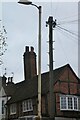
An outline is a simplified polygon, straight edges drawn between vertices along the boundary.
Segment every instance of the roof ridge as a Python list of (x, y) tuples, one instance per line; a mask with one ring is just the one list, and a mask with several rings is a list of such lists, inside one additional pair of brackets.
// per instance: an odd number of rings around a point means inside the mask
[(54, 70), (60, 69), (68, 66), (70, 67), (70, 64), (66, 64), (62, 66), (55, 69)]
[[(58, 70), (64, 69), (66, 67), (71, 65), (67, 64), (65, 65), (64, 65), (53, 70), (54, 72)], [(16, 83), (13, 85), (17, 86), (21, 84), (25, 84), (23, 83), (28, 82), (31, 80), (29, 79), (30, 80), (24, 80)], [(43, 73), (41, 73), (41, 77), (42, 76), (49, 73), (49, 71)], [(35, 79), (33, 78), (38, 77), (38, 75), (37, 75), (32, 78), (31, 79)]]

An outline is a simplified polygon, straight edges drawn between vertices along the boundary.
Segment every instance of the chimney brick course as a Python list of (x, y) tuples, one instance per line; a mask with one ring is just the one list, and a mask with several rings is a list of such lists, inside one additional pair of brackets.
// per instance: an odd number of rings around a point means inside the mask
[(24, 76), (25, 80), (31, 79), (32, 78), (37, 75), (36, 62), (36, 52), (35, 54), (34, 49), (31, 45), (31, 48), (29, 52), (29, 48), (30, 47), (26, 46), (24, 56)]

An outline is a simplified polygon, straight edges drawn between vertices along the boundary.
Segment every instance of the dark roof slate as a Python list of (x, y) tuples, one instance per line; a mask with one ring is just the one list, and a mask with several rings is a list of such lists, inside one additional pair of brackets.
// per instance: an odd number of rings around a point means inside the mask
[[(33, 78), (29, 80), (25, 80), (19, 83), (15, 84), (15, 91), (12, 97), (12, 98), (6, 103), (9, 104), (17, 102), (27, 99), (31, 98), (35, 96), (37, 96), (38, 92), (37, 93), (38, 89), (38, 81), (37, 83), (38, 79), (38, 76), (37, 76), (33, 77)], [(45, 72), (47, 73), (43, 73), (41, 76), (42, 84), (42, 94), (47, 94), (45, 93), (49, 92), (49, 72)], [(62, 74), (66, 67), (69, 67), (72, 71), (72, 69), (69, 64), (68, 64), (64, 66), (56, 69), (53, 71), (54, 75), (53, 77), (54, 83), (58, 80), (59, 80), (59, 76)]]
[[(12, 82), (10, 82), (6, 83), (7, 78), (3, 75), (4, 76), (0, 76), (0, 89), (1, 91), (2, 86), (5, 92), (6, 96), (12, 96), (14, 93), (16, 89), (16, 87), (14, 83)], [(3, 96), (3, 95), (2, 94), (2, 96)]]

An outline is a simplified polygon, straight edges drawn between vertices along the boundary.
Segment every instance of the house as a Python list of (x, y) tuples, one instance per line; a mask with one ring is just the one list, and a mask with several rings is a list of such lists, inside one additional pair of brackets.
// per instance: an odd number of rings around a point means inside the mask
[(11, 97), (14, 92), (15, 88), (13, 87), (15, 87), (13, 82), (12, 81), (12, 77), (10, 77), (9, 76), (8, 81), (7, 83), (7, 79), (3, 74), (2, 78), (0, 75), (0, 120), (5, 120), (7, 112), (6, 109), (6, 104), (7, 102)]
[[(5, 118), (6, 111), (4, 109), (4, 107), (3, 107), (7, 100), (6, 95), (4, 90), (6, 78), (3, 76), (2, 78), (0, 75), (0, 107), (1, 105), (0, 110), (0, 120), (2, 120), (2, 118)], [(2, 97), (3, 96), (5, 97)]]
[[(38, 79), (36, 67), (36, 55), (32, 46), (30, 51), (29, 52), (29, 48), (27, 45), (24, 55), (24, 72), (25, 80), (21, 82), (15, 84), (15, 91), (10, 100), (9, 99), (6, 105), (7, 105), (7, 115), (6, 119), (9, 120), (35, 120), (38, 113), (37, 109), (38, 107)], [(54, 82), (53, 86), (54, 92), (54, 97), (55, 105), (54, 103), (55, 112), (54, 117), (55, 115), (55, 120), (80, 120), (80, 81), (79, 79), (69, 64), (68, 64), (54, 70), (53, 71), (53, 78)], [(49, 76), (49, 72), (48, 72), (41, 74), (42, 86), (42, 100), (41, 109), (42, 107), (41, 113), (43, 119), (41, 120), (50, 120), (50, 93), (49, 82), (50, 84)]]

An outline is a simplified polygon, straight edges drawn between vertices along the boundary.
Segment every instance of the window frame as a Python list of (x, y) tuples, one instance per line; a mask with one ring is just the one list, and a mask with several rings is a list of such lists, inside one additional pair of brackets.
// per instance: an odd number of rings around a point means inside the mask
[[(60, 96), (60, 110), (64, 110), (67, 109), (67, 105), (66, 105), (66, 108), (63, 108), (61, 104), (62, 103), (62, 99), (61, 101), (62, 97), (64, 98), (64, 96), (66, 100), (66, 98), (63, 94), (63, 96)], [(66, 103), (67, 104), (67, 101)]]
[[(79, 100), (78, 102), (79, 97), (78, 96), (70, 95), (60, 95), (60, 108), (61, 112), (62, 110), (75, 111), (80, 111), (79, 108), (78, 104)], [(66, 99), (66, 107), (64, 108), (64, 101), (62, 101), (62, 97)], [(72, 99), (72, 103), (71, 104), (70, 104), (68, 100), (69, 100), (70, 97)], [(72, 107), (72, 108), (68, 108), (71, 107), (71, 106), (68, 105), (71, 105), (72, 104)], [(77, 106), (75, 108), (76, 103), (77, 103)], [(75, 97), (76, 99), (77, 102), (76, 102), (75, 101)], [(62, 102), (63, 104), (61, 104)], [(63, 105), (63, 106), (62, 107), (62, 105)]]
[(22, 111), (24, 112), (33, 111), (32, 99), (30, 99), (22, 101)]
[(16, 103), (14, 103), (10, 105), (10, 115), (16, 114), (17, 111), (16, 107)]
[[(79, 111), (79, 107), (78, 109), (79, 103), (79, 97), (75, 97), (73, 98), (77, 98), (77, 109), (73, 109), (76, 111), (76, 110)], [(75, 107), (75, 106), (74, 105), (74, 107)]]
[(5, 102), (6, 101), (2, 100), (2, 115), (6, 114), (5, 113)]
[(74, 98), (72, 96), (68, 96), (66, 97), (67, 101), (67, 109), (69, 110), (73, 110), (74, 108)]
[(80, 112), (80, 97), (78, 97), (78, 109)]

